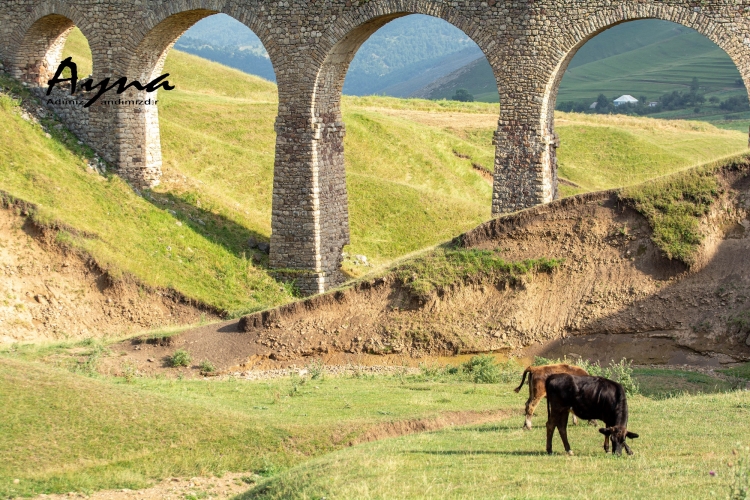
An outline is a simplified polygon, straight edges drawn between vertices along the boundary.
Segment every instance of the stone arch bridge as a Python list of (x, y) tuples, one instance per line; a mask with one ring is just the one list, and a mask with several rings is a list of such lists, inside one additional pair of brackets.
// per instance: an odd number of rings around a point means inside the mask
[[(123, 76), (145, 82), (161, 74), (167, 53), (183, 32), (204, 17), (223, 12), (248, 26), (263, 41), (277, 74), (279, 98), (272, 215), (271, 266), (291, 270), (303, 292), (318, 293), (339, 282), (342, 247), (349, 242), (348, 204), (344, 166), (344, 127), (340, 106), (343, 83), (349, 65), (359, 47), (379, 28), (398, 17), (416, 13), (438, 17), (461, 29), (480, 46), (494, 71), (500, 99), (494, 179), (493, 214), (507, 213), (553, 200), (557, 196), (556, 139), (553, 116), (558, 86), (570, 60), (584, 43), (605, 29), (630, 20), (653, 18), (675, 22), (696, 29), (724, 50), (736, 64), (748, 89), (750, 80), (750, 0), (3, 0), (0, 4), (0, 57), (14, 77), (43, 88), (57, 67), (67, 34), (75, 25), (83, 31), (92, 49), (94, 80)], [(64, 117), (72, 128), (137, 188), (155, 186), (161, 176), (161, 149), (156, 106), (95, 106)]]

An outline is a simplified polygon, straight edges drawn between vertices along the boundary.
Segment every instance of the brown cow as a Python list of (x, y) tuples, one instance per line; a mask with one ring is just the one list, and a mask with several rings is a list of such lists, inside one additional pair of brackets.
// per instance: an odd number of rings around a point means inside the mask
[[(521, 383), (514, 391), (518, 393), (524, 385), (527, 374), (529, 375), (529, 398), (526, 403), (526, 411), (525, 422), (523, 428), (529, 431), (532, 427), (531, 418), (533, 415), (536, 407), (542, 398), (546, 396), (545, 383), (548, 377), (553, 374), (562, 373), (583, 376), (589, 376), (588, 372), (579, 367), (566, 364), (552, 364), (554, 365), (536, 366), (530, 366), (525, 369)], [(574, 425), (577, 425), (577, 419), (574, 413), (573, 418)]]

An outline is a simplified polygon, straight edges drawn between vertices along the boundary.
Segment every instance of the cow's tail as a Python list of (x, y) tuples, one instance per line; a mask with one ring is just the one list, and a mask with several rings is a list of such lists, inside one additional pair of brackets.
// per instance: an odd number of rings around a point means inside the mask
[(549, 398), (546, 398), (547, 408), (548, 422), (550, 419), (550, 408), (551, 410)]
[[(523, 375), (522, 380), (520, 384), (514, 391), (517, 393), (520, 391), (524, 384), (525, 383), (527, 374), (530, 373), (530, 367), (527, 367), (523, 373)], [(531, 382), (531, 376), (529, 376), (529, 382)]]

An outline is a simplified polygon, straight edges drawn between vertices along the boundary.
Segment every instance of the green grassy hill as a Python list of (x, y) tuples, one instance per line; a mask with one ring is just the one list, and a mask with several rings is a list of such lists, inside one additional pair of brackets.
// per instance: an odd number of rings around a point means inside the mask
[[(670, 22), (655, 20), (644, 20), (621, 24), (602, 33), (583, 46), (572, 60), (560, 86), (558, 102), (586, 100), (595, 101), (597, 96), (602, 93), (611, 98), (626, 94), (655, 101), (662, 95), (674, 91), (688, 91), (692, 78), (697, 77), (706, 99), (715, 96), (722, 100), (732, 96), (747, 96), (744, 86), (737, 83), (740, 74), (728, 55), (704, 36), (691, 29)], [(457, 89), (466, 88), (480, 101), (497, 102), (498, 98), (495, 80), (488, 63), (483, 59), (467, 65), (465, 72), (455, 80), (448, 81), (433, 92), (431, 98), (451, 98)], [(696, 116), (693, 109), (661, 114), (665, 118), (690, 118), (711, 121), (724, 121), (724, 113), (715, 106), (704, 106), (702, 112)], [(730, 118), (744, 120), (742, 129), (747, 130), (747, 116), (741, 115)]]
[[(277, 104), (276, 88), (272, 83), (174, 50), (168, 58), (167, 69), (178, 90), (160, 95), (162, 106), (160, 110), (165, 176), (162, 186), (140, 198), (116, 176), (102, 177), (85, 168), (92, 151), (78, 145), (74, 136), (54, 128), (54, 122), (42, 123), (53, 137), (47, 139), (44, 129), (21, 118), (18, 104), (4, 96), (0, 110), (4, 126), (0, 128), (0, 190), (39, 206), (35, 218), (42, 224), (58, 224), (71, 229), (59, 235), (66, 243), (87, 253), (115, 276), (132, 275), (145, 285), (175, 289), (186, 296), (236, 314), (293, 300), (289, 290), (271, 278), (264, 257), (257, 259), (246, 245), (247, 238), (266, 239), (270, 236), (270, 210), (275, 136), (273, 126)], [(369, 97), (344, 99), (344, 117), (347, 123), (346, 156), (350, 203), (352, 242), (348, 251), (384, 265), (405, 254), (449, 239), (490, 217), (491, 183), (472, 167), (473, 162), (492, 169), (494, 154), (492, 135), (497, 123), (497, 106), (490, 104)], [(746, 135), (688, 123), (677, 125), (647, 119), (585, 118), (561, 114), (560, 131), (563, 143), (559, 151), (562, 174), (581, 185), (581, 189), (566, 188), (566, 193), (613, 187), (636, 182), (745, 150)], [(89, 49), (79, 33), (73, 34), (66, 50), (82, 63)], [(24, 97), (25, 89), (5, 76), (1, 85)], [(352, 267), (356, 275), (369, 270)]]
[(659, 175), (664, 175), (681, 170), (688, 166), (702, 164), (724, 156), (732, 149), (734, 154), (747, 150), (747, 134), (717, 128), (710, 124), (698, 121), (666, 120), (615, 115), (591, 115), (572, 113), (557, 113), (556, 126), (561, 142), (558, 154), (560, 176), (579, 185), (582, 189), (573, 189), (562, 184), (561, 189), (564, 194), (599, 190), (642, 183)]
[(582, 61), (576, 55), (561, 83), (558, 101), (563, 101), (595, 98), (600, 93), (610, 96), (630, 94), (639, 98), (644, 95), (650, 100), (656, 100), (660, 96), (674, 90), (687, 91), (693, 77), (697, 77), (706, 97), (716, 96), (723, 99), (731, 95), (746, 94), (743, 86), (736, 83), (741, 75), (727, 54), (704, 36), (688, 28), (662, 21), (640, 21), (641, 26), (635, 23), (626, 23), (611, 29), (588, 43), (593, 46), (597, 42), (605, 46), (622, 44), (640, 34), (631, 32), (647, 26), (655, 32), (670, 35), (650, 40), (642, 46), (594, 60), (586, 52)]

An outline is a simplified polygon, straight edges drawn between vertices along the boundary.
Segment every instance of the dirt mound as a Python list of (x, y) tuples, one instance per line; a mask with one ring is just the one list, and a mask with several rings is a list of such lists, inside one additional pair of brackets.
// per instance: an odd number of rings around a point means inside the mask
[(161, 290), (148, 290), (127, 279), (114, 281), (93, 262), (55, 243), (56, 230), (37, 227), (28, 217), (21, 215), (23, 207), (3, 205), (0, 200), (0, 304), (0, 343), (48, 341), (116, 335), (121, 336), (163, 326), (196, 323), (203, 318), (218, 318), (213, 312), (190, 305), (174, 293)]
[[(551, 274), (529, 274), (510, 283), (478, 280), (455, 284), (424, 297), (416, 295), (392, 274), (232, 322), (189, 331), (172, 340), (175, 344), (151, 351), (151, 356), (165, 356), (179, 346), (188, 350), (195, 360), (206, 359), (223, 370), (270, 369), (304, 363), (311, 358), (320, 358), (325, 362), (346, 362), (396, 364), (431, 356), (451, 356), (461, 353), (494, 352), (523, 355), (529, 346), (545, 346), (559, 354), (566, 354), (565, 341), (575, 336), (628, 334), (626, 343), (611, 340), (597, 343), (603, 360), (622, 352), (637, 362), (720, 364), (750, 359), (750, 347), (746, 343), (750, 321), (750, 268), (747, 264), (750, 247), (750, 179), (747, 165), (722, 170), (719, 175), (723, 194), (703, 223), (707, 236), (693, 267), (667, 259), (651, 240), (652, 230), (644, 216), (622, 203), (616, 192), (593, 193), (570, 198), (491, 221), (462, 236), (465, 247), (499, 251), (506, 261), (547, 258), (564, 260)], [(650, 349), (660, 344), (674, 351), (671, 355), (654, 356)], [(570, 352), (583, 351), (579, 345), (570, 343)], [(643, 347), (621, 350), (629, 342)], [(132, 344), (121, 348), (135, 356)]]
[(462, 412), (446, 412), (434, 418), (387, 422), (376, 426), (355, 440), (349, 443), (351, 445), (380, 440), (388, 438), (438, 430), (451, 426), (464, 425), (472, 425), (498, 421), (507, 418), (511, 413), (507, 411), (491, 411), (481, 412), (466, 411)]

